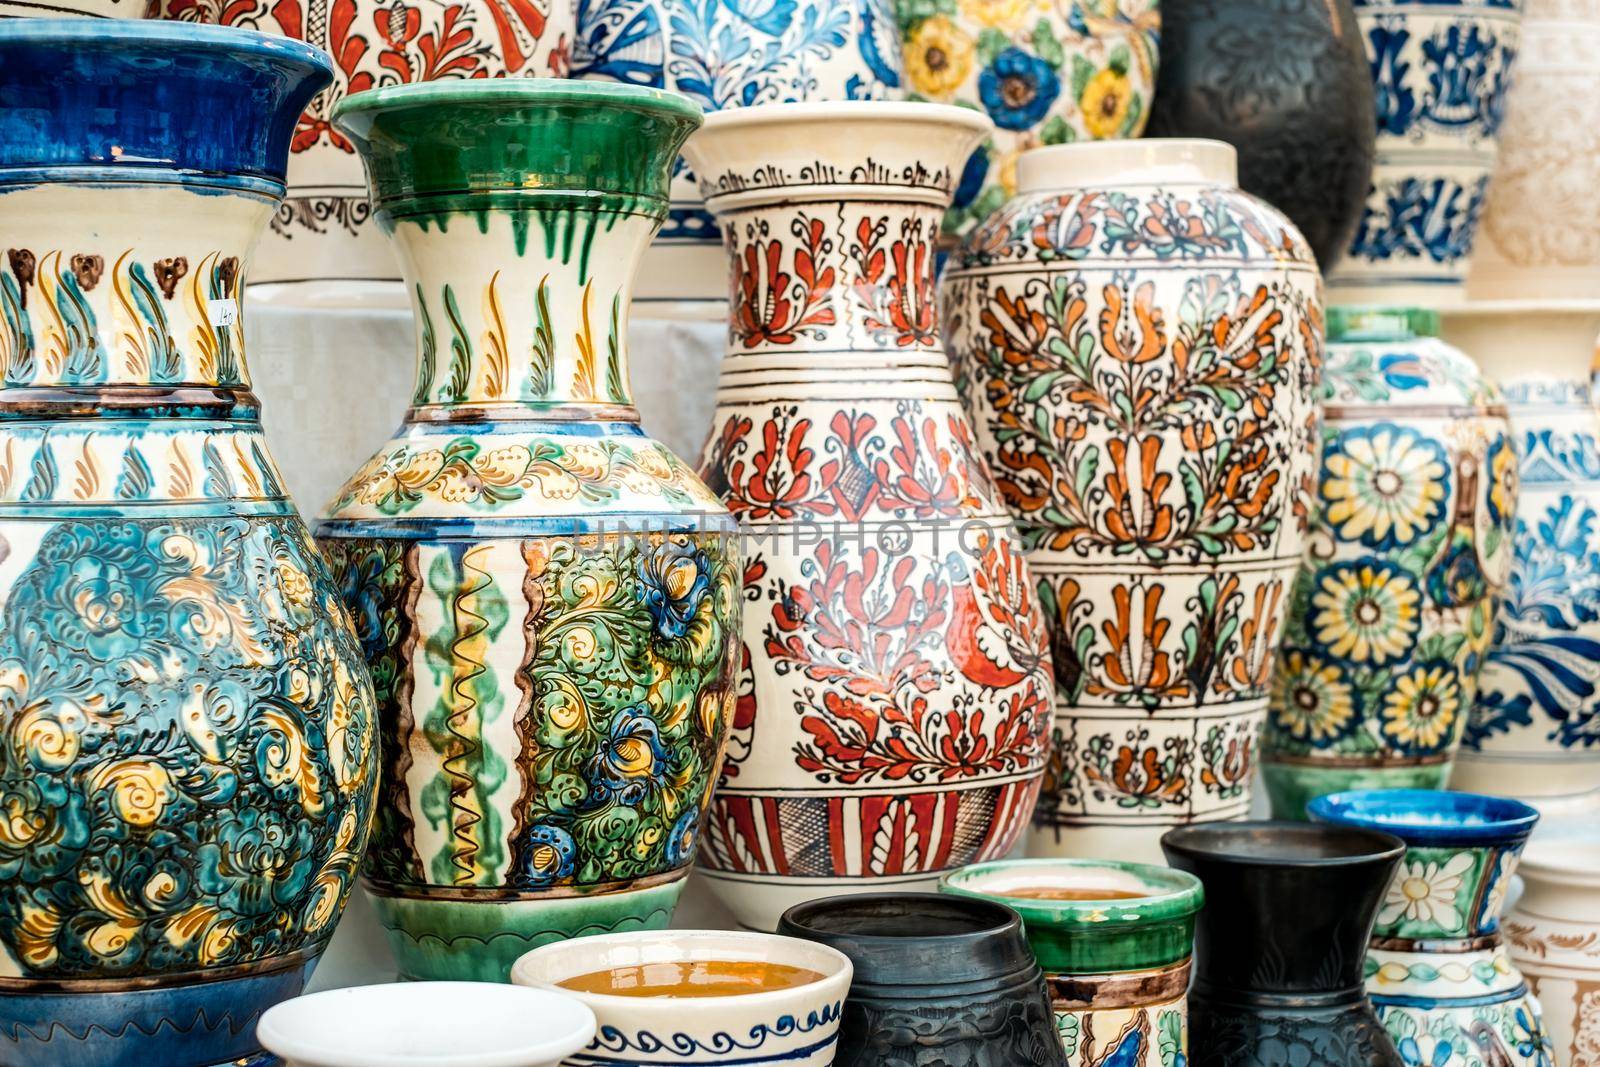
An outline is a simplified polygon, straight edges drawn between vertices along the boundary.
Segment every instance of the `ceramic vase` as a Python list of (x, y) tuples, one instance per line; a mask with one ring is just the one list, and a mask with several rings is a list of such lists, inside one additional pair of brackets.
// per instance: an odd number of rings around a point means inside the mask
[(714, 113), (686, 149), (711, 209), (723, 223), (730, 260), (730, 326), (703, 475), (743, 523), (745, 614), (738, 703), (729, 752), (699, 857), (703, 877), (745, 925), (769, 930), (786, 907), (830, 892), (933, 888), (941, 871), (1006, 854), (1018, 838), (1036, 799), (1047, 751), (1050, 710), (1048, 641), (1020, 544), (954, 390), (938, 330), (933, 263), (939, 220), (966, 154), (989, 126), (970, 110), (928, 104), (842, 103), (789, 105)]
[(1406, 852), (1389, 885), (1378, 913), (1365, 970), (1366, 986), (1384, 1024), (1406, 1062), (1449, 1067), (1552, 1067), (1551, 1045), (1543, 1030), (1539, 1005), (1508, 956), (1500, 931), (1500, 913), (1522, 848), (1539, 816), (1533, 808), (1515, 800), (1471, 794), (1399, 789), (1336, 793), (1314, 800), (1308, 809), (1315, 820), (1394, 833), (1405, 842)]
[(994, 134), (966, 161), (944, 227), (954, 237), (969, 231), (1016, 194), (1017, 158), (1031, 148), (1077, 141), (1138, 138), (1148, 121), (1157, 77), (1163, 0), (1096, 0), (1066, 4), (1037, 4), (1022, 0), (959, 0), (943, 3), (896, 0), (904, 51), (908, 89), (913, 99), (957, 104), (986, 112), (995, 122)]
[[(693, 1067), (827, 1067), (835, 1061), (844, 999), (851, 985), (852, 963), (841, 951), (812, 941), (761, 933), (698, 930), (609, 935), (550, 945), (529, 952), (514, 964), (512, 979), (518, 984), (574, 996), (592, 1008), (600, 1022), (594, 1039), (562, 1061), (568, 1067), (636, 1067), (641, 1064)], [(730, 962), (751, 967), (776, 964), (812, 972), (815, 976), (792, 986), (726, 995), (643, 996), (571, 991), (560, 983), (603, 969), (638, 967), (655, 970), (675, 963)]]
[(1316, 462), (1316, 407), (1323, 329), (1319, 276), (1310, 249), (1282, 214), (1236, 189), (1233, 147), (1213, 141), (1146, 141), (1045, 148), (1022, 157), (1018, 197), (971, 234), (945, 271), (944, 320), (959, 387), (976, 423), (976, 440), (1020, 526), (1052, 635), (1057, 698), (1055, 752), (1029, 846), (1032, 853), (1158, 861), (1160, 833), (1173, 824), (1243, 817), (1249, 807), (1256, 741), (1308, 519)]
[(1163, 867), (1095, 860), (1032, 859), (999, 861), (965, 867), (941, 878), (941, 892), (996, 900), (1015, 910), (1023, 919), (1028, 941), (1045, 975), (1057, 1029), (1071, 1067), (1178, 1067), (1188, 1062), (1187, 990), (1189, 986), (1195, 919), (1203, 900), (1202, 886), (1193, 875)]
[(1489, 375), (1501, 381), (1521, 464), (1511, 577), (1496, 618), (1495, 633), (1452, 783), (1454, 788), (1522, 798), (1541, 805), (1590, 793), (1590, 809), (1600, 810), (1600, 674), (1600, 425), (1590, 379), (1600, 318), (1600, 304), (1468, 308), (1445, 316), (1445, 336), (1469, 351)]
[(1480, 237), (1467, 280), (1473, 302), (1517, 300), (1600, 301), (1600, 203), (1588, 192), (1600, 184), (1600, 0), (1526, 0), (1516, 74), (1506, 105), (1500, 152), (1484, 208)]
[(383, 784), (367, 881), (406, 977), (506, 980), (512, 961), (532, 947), (578, 934), (665, 926), (683, 886), (726, 737), (735, 695), (739, 594), (738, 558), (727, 513), (684, 463), (642, 433), (631, 397), (626, 338), (632, 271), (666, 209), (669, 168), (700, 112), (681, 97), (637, 87), (525, 79), (395, 87), (347, 100), (337, 115), (369, 166), (375, 205), (404, 262), (418, 333), (414, 402), (396, 436), (351, 478), (317, 529), (374, 665), (383, 728)]
[(258, 1030), (262, 1044), (282, 1057), (283, 1067), (388, 1067), (409, 1062), (434, 1067), (556, 1067), (565, 1057), (587, 1046), (597, 1027), (595, 1013), (576, 998), (556, 992), (461, 982), (410, 982), (342, 988), (304, 996), (275, 1007), (263, 1016)]
[(321, 306), (364, 308), (404, 306), (405, 294), (397, 284), (403, 272), (373, 210), (354, 141), (333, 122), (333, 112), (345, 96), (378, 88), (422, 81), (511, 77), (566, 77), (575, 24), (573, 0), (276, 0), (150, 0), (154, 18), (238, 26), (299, 38), (328, 52), (335, 60), (334, 84), (314, 98), (294, 130), (290, 146), (289, 195), (279, 207), (260, 246), (253, 283), (266, 283), (256, 298), (304, 311)]
[(951, 896), (911, 893), (854, 895), (821, 899), (795, 906), (783, 915), (778, 931), (835, 948), (851, 959), (855, 971), (843, 1009), (835, 1067), (1068, 1067), (1064, 1048), (1057, 1038), (1044, 977), (1028, 946), (1018, 914), (997, 902)]
[(1240, 187), (1283, 210), (1307, 240), (1324, 272), (1344, 251), (1362, 210), (1371, 180), (1375, 140), (1372, 83), (1353, 9), (1348, 0), (1162, 0), (1161, 69), (1148, 130), (1152, 136), (1213, 138), (1230, 142), (1238, 149)]
[[(806, 101), (897, 99), (903, 95), (903, 67), (890, 0), (788, 0), (773, 4), (720, 3), (701, 0), (576, 0), (577, 28), (571, 54), (571, 76), (655, 86), (687, 95), (705, 110)], [(705, 205), (692, 169), (681, 159), (673, 174), (670, 215), (644, 258), (636, 294), (642, 313), (666, 319), (724, 318), (726, 311), (725, 264), (718, 225)]]
[(1503, 923), (1512, 963), (1527, 978), (1531, 992), (1539, 999), (1555, 1063), (1570, 1067), (1597, 1067), (1600, 1063), (1600, 848), (1593, 843), (1553, 842), (1541, 839), (1528, 846), (1517, 869), (1524, 890)]
[(252, 1054), (254, 1019), (275, 1002), (298, 994), (338, 921), (365, 845), (377, 785), (374, 693), (350, 619), (265, 447), (245, 359), (240, 300), (252, 245), (282, 196), (285, 155), (296, 113), (330, 77), (327, 58), (304, 45), (244, 32), (115, 20), (13, 20), (0, 23), (0, 213), (7, 244), (0, 288), (0, 804), (7, 813), (0, 847), (0, 1062), (68, 1067), (210, 1064)]
[(1362, 987), (1362, 968), (1367, 939), (1391, 875), (1404, 852), (1402, 841), (1387, 833), (1282, 822), (1247, 822), (1173, 829), (1161, 841), (1170, 865), (1199, 877), (1206, 900), (1196, 931), (1194, 982), (1190, 990), (1190, 1063), (1195, 1067), (1281, 1067), (1285, 1064), (1314, 1064), (1320, 1067), (1412, 1067), (1427, 1061), (1403, 1061)]
[(1322, 458), (1307, 554), (1290, 602), (1289, 625), (1275, 670), (1269, 718), (1263, 740), (1263, 774), (1277, 818), (1301, 819), (1312, 797), (1356, 787), (1444, 788), (1476, 697), (1477, 683), (1493, 631), (1494, 611), (1512, 562), (1518, 463), (1502, 398), (1465, 354), (1438, 339), (1438, 315), (1421, 310), (1331, 309), (1324, 379)]
[(1375, 85), (1377, 148), (1372, 187), (1348, 251), (1328, 277), (1330, 303), (1436, 307), (1456, 305), (1465, 301), (1465, 280), (1484, 203), (1498, 155), (1498, 141), (1518, 50), (1522, 0), (1354, 0)]

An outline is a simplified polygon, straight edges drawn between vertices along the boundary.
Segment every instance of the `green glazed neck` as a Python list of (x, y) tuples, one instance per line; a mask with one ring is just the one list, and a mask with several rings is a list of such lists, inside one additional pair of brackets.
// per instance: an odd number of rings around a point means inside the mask
[[(1049, 975), (1095, 975), (1156, 969), (1182, 962), (1192, 954), (1195, 918), (1205, 900), (1202, 885), (1192, 874), (1164, 867), (1115, 861), (1033, 859), (997, 861), (972, 865), (946, 874), (940, 881), (940, 892), (984, 898), (1005, 904), (1022, 915), (1028, 939), (1043, 970)], [(1118, 889), (1143, 894), (1137, 897), (1105, 900), (1053, 900), (1009, 895), (1008, 890), (1023, 885), (1060, 884)]]
[(1390, 342), (1411, 340), (1422, 337), (1438, 337), (1441, 332), (1441, 319), (1437, 312), (1429, 309), (1373, 306), (1334, 306), (1327, 310), (1327, 337), (1330, 342)]

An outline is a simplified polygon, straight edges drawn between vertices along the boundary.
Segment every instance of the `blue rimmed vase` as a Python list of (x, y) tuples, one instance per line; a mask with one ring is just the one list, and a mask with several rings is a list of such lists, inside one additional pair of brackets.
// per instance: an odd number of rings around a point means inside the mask
[(1395, 872), (1377, 916), (1364, 971), (1368, 992), (1407, 1067), (1551, 1067), (1553, 1053), (1538, 1003), (1503, 945), (1500, 918), (1517, 860), (1539, 817), (1536, 810), (1516, 800), (1475, 794), (1396, 789), (1340, 792), (1313, 800), (1307, 809), (1314, 820), (1392, 833), (1406, 843), (1406, 853)]
[(0, 220), (7, 238), (0, 280), (0, 782), (0, 1061), (66, 1067), (197, 1066), (253, 1055), (256, 1016), (300, 990), (337, 923), (364, 850), (377, 782), (373, 690), (351, 621), (266, 449), (243, 350), (240, 296), (254, 242), (284, 196), (284, 164), (296, 115), (330, 77), (330, 59), (313, 48), (249, 32), (122, 22), (17, 20), (0, 24)]

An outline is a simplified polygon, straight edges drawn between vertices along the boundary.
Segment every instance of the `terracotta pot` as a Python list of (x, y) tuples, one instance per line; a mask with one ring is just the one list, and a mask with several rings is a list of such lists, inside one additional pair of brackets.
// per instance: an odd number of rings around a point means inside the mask
[(1600, 846), (1592, 842), (1553, 842), (1541, 840), (1528, 845), (1518, 869), (1524, 889), (1503, 924), (1512, 962), (1529, 981), (1530, 991), (1539, 999), (1555, 1062), (1570, 1067), (1597, 1067), (1600, 1063)]
[(714, 113), (685, 150), (724, 229), (731, 261), (730, 328), (712, 430), (701, 471), (745, 525), (745, 603), (740, 693), (728, 755), (699, 859), (704, 878), (745, 925), (769, 929), (787, 906), (830, 892), (932, 888), (942, 871), (1009, 852), (1034, 805), (1045, 762), (1050, 709), (1048, 640), (1016, 535), (956, 396), (939, 332), (932, 261), (939, 222), (962, 161), (990, 124), (969, 110), (927, 104), (790, 104)]
[(1317, 396), (1323, 329), (1319, 276), (1309, 248), (1280, 212), (1236, 189), (1233, 147), (1219, 142), (1153, 140), (1045, 148), (1022, 157), (1019, 196), (968, 237), (945, 273), (944, 318), (960, 389), (977, 426), (977, 441), (1018, 521), (1052, 632), (1057, 699), (1055, 755), (1029, 846), (1033, 853), (1155, 860), (1164, 827), (1244, 816), (1249, 807), (1256, 741), (1310, 511), (1316, 459)]
[(647, 89), (591, 83), (524, 79), (401, 86), (347, 99), (337, 114), (368, 162), (377, 209), (401, 251), (415, 308), (418, 360), (413, 404), (395, 437), (349, 480), (317, 529), (376, 670), (384, 733), (384, 782), (367, 880), (406, 977), (502, 980), (526, 949), (580, 934), (666, 926), (687, 874), (733, 712), (739, 605), (738, 559), (726, 511), (682, 462), (643, 433), (631, 397), (626, 333), (633, 268), (666, 210), (669, 168), (700, 112), (683, 98)]
[(1275, 671), (1271, 710), (1263, 743), (1265, 780), (1277, 818), (1304, 819), (1306, 801), (1327, 792), (1379, 786), (1443, 788), (1472, 710), (1498, 603), (1512, 563), (1518, 465), (1503, 400), (1465, 354), (1438, 339), (1439, 317), (1430, 312), (1334, 309), (1329, 313), (1322, 458), (1308, 554), (1294, 590), (1289, 627)]

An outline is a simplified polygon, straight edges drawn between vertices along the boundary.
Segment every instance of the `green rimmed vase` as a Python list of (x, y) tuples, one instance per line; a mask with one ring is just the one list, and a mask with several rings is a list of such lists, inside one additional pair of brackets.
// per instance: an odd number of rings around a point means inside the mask
[(725, 741), (734, 697), (739, 574), (730, 516), (683, 462), (643, 433), (628, 381), (627, 322), (636, 264), (667, 213), (670, 167), (701, 114), (682, 97), (637, 87), (528, 80), (408, 85), (347, 97), (335, 114), (365, 159), (376, 213), (399, 253), (414, 312), (418, 348), (415, 394), (400, 431), (343, 488), (318, 529), (373, 665), (383, 724), (383, 783), (367, 883), (407, 978), (507, 980), (511, 962), (534, 946), (583, 934), (665, 927), (682, 888)]
[(1027, 938), (1047, 978), (1057, 1028), (1072, 1067), (1184, 1067), (1188, 1057), (1187, 999), (1196, 916), (1203, 903), (1203, 886), (1192, 874), (1158, 866), (1102, 860), (1022, 859), (970, 865), (943, 876), (940, 891), (1000, 901), (1023, 916)]

